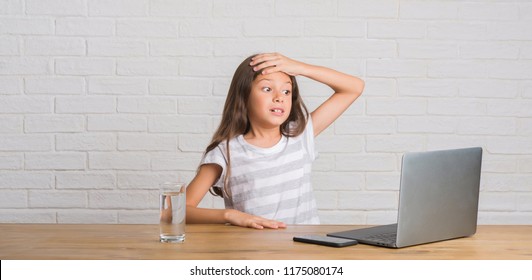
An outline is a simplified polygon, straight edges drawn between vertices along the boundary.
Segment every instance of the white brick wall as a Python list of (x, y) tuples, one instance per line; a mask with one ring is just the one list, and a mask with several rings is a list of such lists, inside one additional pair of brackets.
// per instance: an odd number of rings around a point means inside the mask
[[(388, 223), (395, 221), (399, 183), (400, 157), (403, 152), (474, 146), (484, 146), (484, 155), (479, 217), (482, 224), (532, 224), (532, 2), (525, 0), (462, 1), (458, 0), (268, 0), (202, 1), (168, 0), (1, 0), (0, 5), (0, 222), (45, 223), (155, 223), (157, 214), (157, 184), (169, 180), (191, 180), (203, 150), (217, 126), (232, 73), (243, 58), (256, 52), (277, 51), (304, 61), (328, 66), (363, 77), (367, 85), (364, 95), (331, 127), (315, 140), (320, 154), (314, 165), (313, 182), (323, 223), (360, 224)], [(328, 96), (328, 88), (300, 77), (301, 90), (309, 108), (315, 108)], [(208, 195), (200, 205), (206, 207), (223, 207), (221, 200)]]

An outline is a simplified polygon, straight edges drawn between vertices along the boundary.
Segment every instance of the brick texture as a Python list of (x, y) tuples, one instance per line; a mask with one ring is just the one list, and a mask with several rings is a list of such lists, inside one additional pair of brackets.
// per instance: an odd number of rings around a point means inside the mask
[[(0, 3), (0, 223), (153, 223), (157, 221), (157, 185), (168, 180), (190, 181), (204, 150), (218, 124), (231, 76), (242, 59), (256, 52), (276, 51), (306, 62), (324, 65), (362, 77), (366, 82), (365, 94), (316, 140), (319, 156), (314, 165), (312, 177), (322, 224), (373, 224), (394, 222), (396, 218), (401, 155), (405, 152), (476, 146), (484, 147), (479, 220), (480, 224), (532, 224), (532, 11), (532, 5), (526, 0), (461, 1), (457, 0), (326, 0), (322, 1), (280, 0), (193, 1), (177, 0), (17, 0)], [(329, 88), (304, 78), (299, 78), (302, 95), (309, 109), (315, 108), (331, 94)], [(223, 200), (207, 195), (200, 205), (205, 207), (223, 208)]]

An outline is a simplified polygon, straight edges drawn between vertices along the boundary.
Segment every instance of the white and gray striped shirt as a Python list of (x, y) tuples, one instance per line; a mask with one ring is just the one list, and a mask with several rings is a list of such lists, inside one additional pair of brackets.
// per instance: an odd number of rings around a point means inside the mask
[[(230, 150), (231, 173), (229, 180), (229, 189), (230, 197), (224, 197), (225, 208), (230, 208), (269, 219), (285, 222), (287, 224), (319, 224), (316, 202), (312, 190), (310, 174), (312, 161), (316, 158), (312, 122), (309, 116), (305, 131), (297, 137), (283, 137), (277, 144), (269, 148), (260, 148), (247, 143), (241, 135), (230, 140), (229, 144)], [(219, 164), (223, 169), (222, 174), (214, 186), (223, 188), (227, 162), (226, 142), (222, 142), (203, 157), (201, 164)]]

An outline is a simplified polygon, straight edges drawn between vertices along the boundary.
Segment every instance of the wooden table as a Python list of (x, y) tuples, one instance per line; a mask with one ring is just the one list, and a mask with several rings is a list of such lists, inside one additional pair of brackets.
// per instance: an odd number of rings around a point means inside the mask
[(348, 259), (364, 259), (368, 260), (389, 259), (407, 259), (411, 260), (424, 259), (508, 259), (512, 260), (523, 259), (528, 260), (532, 259), (532, 226), (479, 226), (475, 236), (399, 249), (390, 249), (360, 244), (355, 246), (340, 248), (336, 248), (293, 242), (292, 237), (296, 235), (309, 234), (321, 234), (358, 228), (363, 226), (330, 225), (308, 226), (290, 226), (286, 229), (278, 230), (256, 230), (225, 225), (187, 225), (186, 243), (180, 244), (163, 244), (158, 241), (158, 225), (78, 225), (56, 224), (0, 224), (0, 260), (49, 259), (59, 260), (72, 259), (144, 259), (183, 259), (196, 260), (200, 259), (221, 260), (259, 260)]

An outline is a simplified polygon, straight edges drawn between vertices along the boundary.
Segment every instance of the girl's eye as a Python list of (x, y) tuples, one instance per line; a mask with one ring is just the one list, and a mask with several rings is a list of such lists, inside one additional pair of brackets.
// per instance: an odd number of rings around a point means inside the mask
[(273, 90), (271, 88), (267, 87), (263, 87), (263, 91), (267, 92), (271, 92)]
[(290, 95), (291, 91), (289, 90), (283, 90), (283, 92), (282, 90), (283, 94), (288, 95)]

